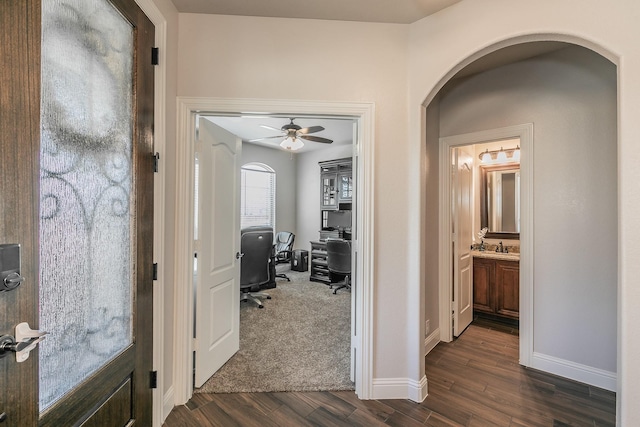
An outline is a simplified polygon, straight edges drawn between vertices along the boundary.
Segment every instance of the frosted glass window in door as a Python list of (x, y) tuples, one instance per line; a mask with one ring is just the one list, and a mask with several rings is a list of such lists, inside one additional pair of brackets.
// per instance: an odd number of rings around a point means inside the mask
[(133, 340), (132, 322), (133, 264), (135, 249), (133, 245), (132, 160), (133, 28), (107, 0), (42, 0), (42, 31), (40, 217), (40, 329), (50, 333), (40, 345), (40, 411), (44, 410), (124, 350)]

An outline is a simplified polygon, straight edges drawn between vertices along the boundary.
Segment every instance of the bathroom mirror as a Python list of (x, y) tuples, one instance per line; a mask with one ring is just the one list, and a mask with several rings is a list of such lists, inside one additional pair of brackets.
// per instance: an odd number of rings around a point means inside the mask
[(480, 166), (481, 180), (481, 228), (487, 227), (489, 231), (485, 234), (487, 238), (511, 239), (519, 239), (520, 223), (520, 170), (518, 164), (502, 165)]

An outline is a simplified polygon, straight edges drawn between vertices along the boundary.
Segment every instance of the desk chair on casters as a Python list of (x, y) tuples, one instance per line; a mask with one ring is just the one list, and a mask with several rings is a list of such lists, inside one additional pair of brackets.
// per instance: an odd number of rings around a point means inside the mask
[[(344, 288), (351, 289), (351, 242), (346, 240), (338, 240), (330, 239), (326, 241), (327, 257), (327, 266), (330, 274), (331, 286), (335, 283), (339, 285), (333, 291), (335, 295), (339, 289)], [(335, 282), (334, 279), (339, 279)]]
[(262, 286), (268, 285), (270, 281), (275, 279), (272, 277), (273, 249), (273, 231), (270, 227), (256, 226), (245, 228), (241, 230), (241, 254), (242, 252), (240, 281), (241, 301), (251, 301), (257, 304), (259, 309), (264, 307), (260, 298), (272, 299), (267, 293), (259, 292)]
[[(275, 239), (274, 243), (275, 253), (275, 259), (277, 264), (282, 263), (290, 263), (291, 261), (294, 241), (295, 239), (295, 234), (287, 231), (282, 231), (277, 233)], [(283, 278), (290, 281), (290, 278), (285, 274), (281, 273), (276, 275), (277, 278)]]

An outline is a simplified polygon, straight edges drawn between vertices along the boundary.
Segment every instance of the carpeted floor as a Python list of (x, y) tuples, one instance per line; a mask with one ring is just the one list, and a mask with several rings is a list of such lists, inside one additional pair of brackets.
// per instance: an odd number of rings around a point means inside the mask
[(290, 271), (287, 264), (278, 265), (278, 272), (284, 272), (291, 278), (291, 282), (281, 279), (277, 279), (277, 288), (267, 290), (273, 299), (265, 300), (263, 309), (258, 309), (254, 303), (241, 303), (240, 316), (240, 350), (215, 374), (195, 393), (207, 393), (301, 391), (354, 390), (354, 384), (349, 380), (350, 366), (350, 305), (351, 293), (343, 288), (335, 296), (326, 284), (309, 281), (309, 272), (298, 272)]

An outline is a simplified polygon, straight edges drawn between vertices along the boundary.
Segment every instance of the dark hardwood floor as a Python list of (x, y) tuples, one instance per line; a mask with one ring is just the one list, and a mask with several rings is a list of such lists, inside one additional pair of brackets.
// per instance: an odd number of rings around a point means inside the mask
[(186, 405), (174, 409), (165, 422), (164, 427), (219, 426), (431, 426), (615, 426), (615, 394), (611, 392), (521, 367), (518, 363), (518, 331), (512, 327), (488, 321), (476, 320), (460, 337), (451, 343), (438, 345), (426, 358), (429, 396), (420, 404), (405, 400), (360, 401), (353, 392), (312, 392), (209, 394), (196, 394)]

